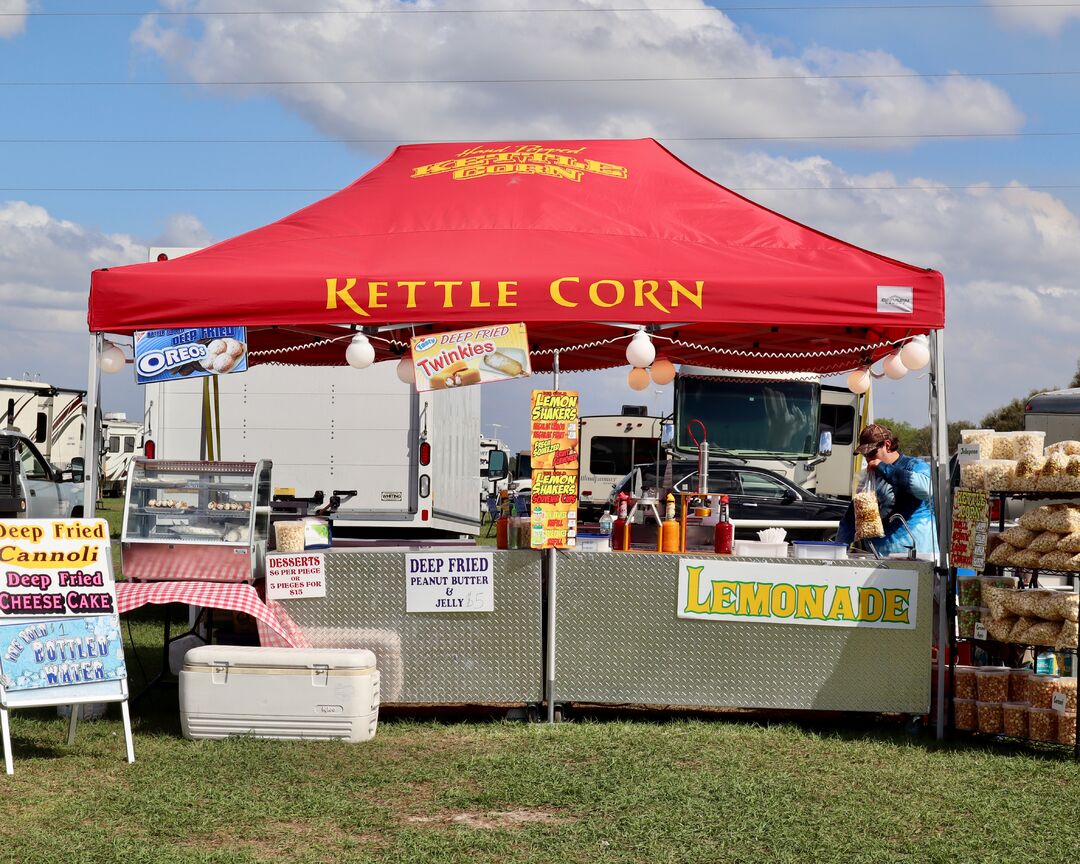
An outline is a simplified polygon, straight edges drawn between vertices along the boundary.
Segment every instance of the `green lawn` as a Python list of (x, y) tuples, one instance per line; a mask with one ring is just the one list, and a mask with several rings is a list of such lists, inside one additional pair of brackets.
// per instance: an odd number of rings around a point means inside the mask
[[(126, 765), (117, 705), (105, 720), (81, 723), (75, 746), (66, 747), (64, 722), (51, 709), (12, 714), (16, 774), (3, 780), (0, 862), (73, 861), (81, 864), (343, 862), (703, 862), (1071, 862), (1080, 810), (1080, 768), (1061, 750), (962, 744), (943, 745), (906, 736), (892, 720), (868, 718), (800, 724), (730, 716), (595, 713), (555, 727), (493, 720), (487, 714), (444, 710), (409, 716), (384, 711), (376, 739), (363, 745), (249, 740), (188, 742), (180, 737), (176, 689), (162, 687), (132, 706), (137, 763)], [(128, 656), (134, 690), (157, 670), (162, 610), (131, 617), (137, 652)]]

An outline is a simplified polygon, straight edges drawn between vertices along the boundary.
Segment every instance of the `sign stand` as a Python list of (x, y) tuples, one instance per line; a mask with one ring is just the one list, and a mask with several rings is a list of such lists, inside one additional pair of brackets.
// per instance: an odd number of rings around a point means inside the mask
[[(121, 699), (113, 699), (98, 697), (87, 698), (70, 705), (71, 713), (68, 723), (67, 736), (67, 746), (74, 746), (78, 718), (78, 708), (82, 704), (120, 701), (125, 739), (127, 763), (135, 762), (127, 687), (125, 680)], [(5, 771), (8, 776), (13, 774), (13, 757), (10, 734), (9, 712), (12, 707), (48, 707), (58, 704), (55, 699), (48, 699), (19, 701), (17, 706), (8, 704), (9, 695), (0, 686), (0, 724), (3, 740)]]
[(134, 763), (127, 674), (112, 571), (108, 525), (102, 520), (75, 520), (0, 520), (0, 536), (6, 545), (4, 586), (7, 603), (0, 613), (0, 721), (6, 774), (14, 774), (9, 715), (12, 709), (69, 705), (71, 710), (67, 728), (67, 744), (74, 745), (80, 705), (119, 702), (122, 710), (127, 760)]

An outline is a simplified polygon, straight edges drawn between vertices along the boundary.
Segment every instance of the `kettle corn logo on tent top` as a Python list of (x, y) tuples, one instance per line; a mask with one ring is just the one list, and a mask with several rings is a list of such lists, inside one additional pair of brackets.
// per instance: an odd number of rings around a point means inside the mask
[[(340, 366), (345, 342), (319, 343), (342, 335), (341, 324), (370, 328), (387, 341), (375, 341), (378, 360), (403, 354), (412, 337), (460, 327), (526, 321), (535, 373), (551, 369), (553, 350), (560, 350), (563, 371), (623, 365), (626, 333), (603, 322), (657, 326), (664, 353), (675, 362), (758, 370), (841, 371), (887, 354), (894, 342), (945, 325), (942, 275), (855, 247), (761, 207), (696, 172), (652, 139), (635, 140), (539, 141), (398, 146), (383, 162), (344, 189), (274, 223), (174, 260), (97, 270), (91, 276), (89, 330), (122, 333), (168, 327), (249, 325), (250, 361)], [(883, 291), (912, 299), (901, 309), (879, 303)]]

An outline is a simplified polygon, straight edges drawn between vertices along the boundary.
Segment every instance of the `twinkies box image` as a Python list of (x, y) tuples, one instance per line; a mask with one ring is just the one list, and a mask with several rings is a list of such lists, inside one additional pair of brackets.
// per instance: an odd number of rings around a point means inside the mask
[(307, 649), (204, 645), (187, 651), (179, 678), (181, 723), (184, 736), (190, 739), (215, 739), (235, 735), (284, 740), (342, 740), (354, 743), (370, 740), (375, 736), (380, 700), (380, 678), (373, 652), (359, 649)]

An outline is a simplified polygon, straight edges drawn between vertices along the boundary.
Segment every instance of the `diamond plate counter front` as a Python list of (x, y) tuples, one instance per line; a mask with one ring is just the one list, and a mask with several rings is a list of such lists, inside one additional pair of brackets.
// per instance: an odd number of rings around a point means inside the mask
[[(679, 555), (576, 553), (559, 557), (557, 594), (555, 696), (557, 702), (864, 711), (921, 714), (929, 710), (933, 616), (933, 566), (921, 562), (777, 560), (766, 562), (780, 569), (795, 564), (822, 567), (822, 584), (846, 567), (917, 572), (918, 594), (914, 629), (900, 629), (704, 620), (677, 617), (679, 566)], [(736, 578), (741, 564), (762, 564), (764, 559), (724, 559), (721, 566)]]
[(282, 601), (283, 606), (314, 648), (367, 648), (375, 653), (380, 674), (383, 704), (450, 703), (539, 703), (543, 700), (541, 573), (541, 557), (533, 552), (493, 551), (494, 612), (406, 613), (406, 561), (404, 552), (336, 551), (325, 554), (326, 597)]

